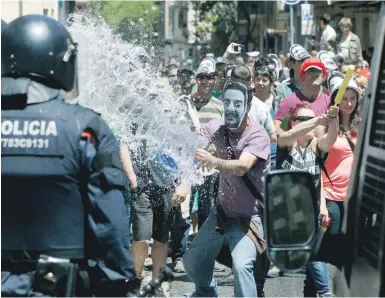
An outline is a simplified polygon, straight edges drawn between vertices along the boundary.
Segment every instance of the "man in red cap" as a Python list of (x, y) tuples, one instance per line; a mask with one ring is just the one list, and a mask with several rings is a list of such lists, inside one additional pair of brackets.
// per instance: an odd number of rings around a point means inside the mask
[(357, 71), (355, 71), (355, 75), (358, 76), (364, 76), (368, 81), (370, 78), (370, 69), (361, 69)]
[[(282, 121), (298, 104), (309, 103), (311, 106), (316, 116), (326, 113), (330, 104), (330, 97), (327, 92), (327, 90), (322, 87), (323, 80), (327, 77), (327, 71), (325, 66), (318, 58), (310, 58), (305, 60), (300, 70), (300, 77), (302, 89), (295, 92), (286, 97), (282, 102), (275, 116), (275, 123), (280, 124), (275, 127), (279, 127)], [(278, 134), (279, 134), (281, 130), (277, 130)]]

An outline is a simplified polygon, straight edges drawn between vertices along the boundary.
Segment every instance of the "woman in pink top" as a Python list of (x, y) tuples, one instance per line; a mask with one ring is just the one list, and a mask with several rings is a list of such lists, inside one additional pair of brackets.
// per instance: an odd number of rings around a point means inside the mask
[[(336, 141), (331, 149), (329, 150), (328, 157), (324, 164), (326, 171), (322, 171), (323, 179), (323, 187), (326, 199), (328, 212), (331, 218), (331, 222), (329, 226), (329, 232), (333, 234), (339, 233), (344, 213), (344, 208), (343, 204), (347, 194), (348, 186), (354, 159), (354, 148), (357, 142), (358, 127), (359, 121), (358, 112), (360, 93), (359, 89), (355, 82), (351, 79), (339, 105), (339, 133)], [(335, 98), (343, 80), (343, 75), (339, 73), (334, 73), (329, 80), (329, 86), (331, 94), (331, 105), (334, 105)]]

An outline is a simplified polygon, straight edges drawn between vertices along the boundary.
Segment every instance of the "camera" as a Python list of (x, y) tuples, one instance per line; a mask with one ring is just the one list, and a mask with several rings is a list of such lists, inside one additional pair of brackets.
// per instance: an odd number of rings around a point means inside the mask
[(237, 45), (235, 46), (234, 47), (234, 51), (239, 52), (237, 51), (242, 51), (243, 50), (243, 46), (241, 45)]

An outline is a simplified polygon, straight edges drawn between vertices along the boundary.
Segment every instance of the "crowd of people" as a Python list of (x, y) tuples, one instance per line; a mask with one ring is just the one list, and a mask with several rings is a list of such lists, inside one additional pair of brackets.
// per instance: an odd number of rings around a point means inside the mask
[[(1, 35), (5, 45), (2, 59), (7, 62), (2, 70), (2, 82), (7, 88), (2, 89), (2, 115), (14, 120), (2, 123), (2, 134), (7, 133), (17, 140), (19, 121), (23, 121), (32, 140), (37, 134), (28, 119), (50, 119), (53, 126), (50, 151), (42, 153), (36, 141), (32, 153), (26, 154), (23, 148), (3, 144), (4, 153), (2, 175), (6, 180), (7, 210), (16, 210), (19, 205), (27, 203), (35, 215), (51, 215), (36, 228), (27, 208), (16, 217), (11, 211), (6, 217), (6, 250), (20, 249), (20, 239), (36, 232), (43, 243), (28, 243), (32, 248), (43, 247), (42, 251), (63, 246), (66, 231), (78, 231), (82, 223), (68, 221), (66, 215), (79, 221), (82, 216), (77, 213), (64, 213), (51, 217), (52, 210), (64, 210), (62, 197), (76, 198), (76, 204), (83, 203), (89, 209), (87, 219), (92, 241), (89, 245), (93, 258), (99, 260), (97, 280), (109, 279), (130, 282), (130, 291), (140, 290), (145, 261), (149, 254), (148, 244), (151, 240), (152, 275), (159, 275), (167, 257), (171, 257), (173, 271), (184, 271), (195, 286), (195, 291), (185, 297), (218, 297), (218, 288), (213, 273), (231, 267), (234, 278), (234, 293), (236, 297), (263, 297), (266, 277), (278, 271), (267, 259), (263, 225), (264, 177), (270, 171), (276, 169), (307, 171), (311, 174), (318, 194), (320, 220), (327, 222), (330, 216), (329, 233), (339, 233), (344, 213), (343, 203), (346, 196), (359, 131), (360, 111), (370, 75), (362, 60), (331, 55), (329, 50), (321, 50), (313, 56), (299, 44), (294, 44), (287, 55), (249, 53), (244, 60), (239, 44), (231, 43), (222, 57), (205, 57), (195, 70), (190, 61), (173, 61), (167, 68), (167, 83), (172, 86), (187, 118), (190, 129), (201, 137), (203, 145), (196, 150), (195, 157), (204, 180), (201, 185), (165, 184), (153, 177), (153, 165), (148, 162), (145, 140), (135, 147), (115, 130), (120, 143), (120, 161), (115, 138), (98, 115), (79, 106), (65, 103), (58, 90), (71, 91), (75, 82), (76, 46), (65, 48), (54, 62), (62, 66), (64, 61), (69, 71), (55, 72), (40, 62), (51, 61), (50, 51), (32, 52), (36, 47), (20, 43), (15, 32), (22, 32), (33, 46), (37, 39), (28, 38), (43, 28), (54, 28), (56, 43), (62, 47), (71, 37), (62, 25), (47, 17), (32, 15), (13, 21)], [(327, 264), (320, 261), (311, 261), (307, 264), (304, 297), (332, 297)], [(339, 102), (336, 97), (344, 79), (347, 66), (355, 63), (355, 73)], [(88, 174), (87, 186), (82, 189), (77, 166), (79, 159)], [(9, 293), (31, 286), (28, 278), (17, 285), (9, 278)], [(28, 200), (29, 195), (17, 186), (21, 183), (29, 186), (38, 201)], [(122, 210), (124, 181), (121, 168), (127, 176), (126, 210)], [(132, 230), (132, 260), (131, 260), (128, 229)], [(83, 232), (73, 236), (75, 245), (83, 238)], [(349, 54), (354, 37), (348, 34), (347, 41)], [(73, 123), (63, 115), (81, 115)], [(62, 218), (67, 219), (65, 227), (58, 232), (50, 229), (63, 226)], [(7, 270), (14, 271), (11, 256)], [(48, 155), (50, 163), (39, 165)], [(47, 233), (43, 239), (39, 233), (46, 229)], [(30, 90), (30, 86), (36, 86), (36, 95)], [(69, 126), (71, 134), (62, 132)], [(67, 187), (61, 187), (64, 176)], [(341, 27), (350, 27), (347, 20)], [(29, 162), (20, 162), (26, 155)], [(26, 171), (25, 164), (33, 165)], [(52, 187), (47, 192), (46, 183)], [(74, 210), (84, 210), (77, 205)]]
[[(173, 268), (176, 272), (185, 272), (196, 287), (193, 296), (218, 296), (217, 287), (212, 271), (224, 271), (224, 265), (232, 266), (235, 296), (264, 296), (264, 285), (266, 276), (285, 275), (277, 268), (267, 263), (260, 243), (263, 239), (263, 176), (273, 169), (303, 170), (312, 174), (315, 186), (319, 193), (320, 215), (324, 220), (331, 218), (329, 232), (336, 233), (340, 230), (344, 210), (343, 205), (347, 190), (360, 119), (360, 110), (370, 74), (362, 60), (356, 60), (354, 75), (351, 79), (340, 103), (335, 103), (335, 99), (351, 60), (343, 61), (325, 50), (310, 54), (299, 43), (292, 46), (288, 55), (262, 54), (251, 53), (243, 58), (238, 44), (231, 43), (222, 57), (206, 56), (195, 70), (192, 62), (172, 60), (164, 75), (185, 107), (185, 113), (191, 121), (191, 129), (207, 139), (207, 147), (196, 150), (196, 159), (202, 164), (203, 185), (160, 186), (153, 183), (145, 165), (139, 163), (140, 157), (130, 150), (130, 144), (121, 141), (121, 155), (131, 190), (133, 254), (136, 269), (138, 289), (141, 284), (145, 259), (148, 255), (147, 241), (153, 240), (151, 255), (153, 262), (153, 274), (157, 274), (167, 255), (172, 258)], [(327, 263), (315, 261), (307, 263), (304, 296), (332, 296)]]

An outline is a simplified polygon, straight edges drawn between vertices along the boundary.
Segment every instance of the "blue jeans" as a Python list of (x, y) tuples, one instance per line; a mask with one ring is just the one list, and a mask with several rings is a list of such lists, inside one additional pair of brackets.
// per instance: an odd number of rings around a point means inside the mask
[[(329, 276), (328, 272), (327, 263), (318, 261), (313, 262), (309, 262), (307, 266), (306, 273), (305, 290), (304, 288), (305, 297), (313, 296), (317, 294), (315, 292), (321, 295), (326, 293), (330, 291), (329, 282)], [(339, 233), (344, 213), (344, 209), (343, 202), (327, 201), (327, 207), (329, 214), (331, 218), (331, 222), (326, 233), (335, 234)]]
[[(326, 262), (318, 261), (308, 261), (306, 269), (306, 278), (304, 282), (304, 297), (316, 297), (318, 292), (318, 295), (322, 295), (330, 292), (329, 279), (329, 274), (327, 264)], [(319, 216), (319, 224), (321, 223), (321, 219)]]
[(189, 236), (190, 227), (191, 223), (189, 218), (183, 219), (181, 211), (181, 206), (179, 205), (173, 208), (173, 222), (170, 231), (170, 239), (169, 243), (171, 250), (171, 256), (173, 261), (178, 258), (181, 258), (184, 254), (187, 248)]
[(204, 183), (200, 185), (196, 185), (192, 187), (192, 199), (190, 199), (190, 214), (193, 206), (194, 196), (197, 191), (198, 193), (198, 227), (200, 228), (203, 224), (210, 213), (214, 205), (215, 205), (218, 191), (219, 181), (219, 174), (217, 173), (212, 174), (212, 175), (204, 177)]
[(312, 284), (308, 287), (313, 288), (315, 287), (316, 292), (320, 295), (330, 292), (329, 281), (329, 276), (327, 264), (326, 262), (316, 261), (310, 261), (312, 262), (308, 262), (306, 270), (306, 276), (307, 282), (314, 282), (314, 287)]
[[(195, 294), (199, 297), (218, 297), (217, 283), (213, 275), (215, 260), (222, 247), (226, 239), (230, 248), (232, 260), (232, 269), (234, 277), (234, 293), (235, 297), (257, 297), (256, 286), (253, 273), (253, 269), (257, 256), (257, 251), (254, 243), (242, 230), (240, 226), (236, 223), (232, 223), (227, 226), (225, 230), (224, 235), (222, 235), (216, 231), (217, 223), (215, 207), (214, 207), (205, 222), (195, 237), (185, 255), (183, 261), (186, 272), (190, 280), (194, 282), (196, 290)], [(262, 237), (263, 233), (262, 221), (260, 217), (256, 216), (251, 219), (258, 225)]]
[(306, 279), (304, 283), (305, 284), (304, 291), (305, 297), (315, 297), (318, 292), (319, 296), (330, 292), (329, 281), (329, 276), (327, 264), (326, 262), (316, 261), (311, 261), (307, 263), (306, 274)]
[(335, 201), (327, 200), (327, 207), (331, 221), (328, 228), (327, 232), (331, 234), (336, 234), (340, 232), (344, 214), (344, 202), (342, 201)]

